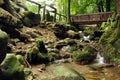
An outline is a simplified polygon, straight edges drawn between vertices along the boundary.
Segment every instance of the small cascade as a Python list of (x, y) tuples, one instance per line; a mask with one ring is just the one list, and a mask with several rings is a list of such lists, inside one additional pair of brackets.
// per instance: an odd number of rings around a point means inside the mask
[(104, 64), (104, 57), (101, 56), (99, 52), (97, 53), (96, 62), (99, 64)]

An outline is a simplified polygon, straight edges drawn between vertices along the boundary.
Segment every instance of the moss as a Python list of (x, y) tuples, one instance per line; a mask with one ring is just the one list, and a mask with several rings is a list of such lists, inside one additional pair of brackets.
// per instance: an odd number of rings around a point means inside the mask
[(118, 49), (114, 47), (114, 46), (110, 44), (105, 44), (107, 45), (103, 45), (101, 46), (105, 48), (102, 48), (103, 52), (103, 55), (106, 61), (109, 62), (113, 61), (117, 61), (118, 58), (119, 60), (119, 55), (116, 53), (118, 53)]
[(16, 57), (20, 63), (26, 67), (28, 66), (24, 58), (22, 58), (24, 57), (20, 55), (16, 55)]
[(4, 14), (0, 13), (0, 17), (3, 17), (3, 15)]
[(5, 59), (4, 60), (1, 64), (2, 73), (0, 75), (0, 79), (7, 80), (25, 80), (24, 77), (25, 77), (24, 74), (23, 68), (24, 70), (23, 65), (19, 64), (21, 63), (19, 62), (14, 54), (7, 54)]
[[(8, 28), (12, 28), (12, 29), (15, 28), (22, 28), (23, 26), (23, 25), (20, 19), (15, 17), (7, 11), (1, 8), (0, 9), (0, 14), (2, 14), (4, 16), (0, 16), (2, 19), (0, 19), (0, 22), (8, 27), (5, 27), (9, 30)], [(10, 26), (11, 27), (9, 27), (9, 26)]]
[[(83, 48), (81, 52), (81, 50), (77, 50), (73, 52), (73, 59), (77, 62), (81, 62), (82, 64), (82, 62), (88, 63), (92, 62), (95, 58), (96, 57), (95, 53), (96, 49), (90, 46), (85, 47), (84, 50)], [(83, 63), (83, 64), (84, 64), (85, 63)]]
[(41, 38), (37, 38), (36, 43), (39, 50), (39, 52), (43, 53), (47, 53), (47, 48), (46, 50), (45, 45), (42, 39)]
[(88, 63), (94, 60), (95, 56), (92, 55), (92, 53), (90, 53), (86, 51), (87, 52), (83, 51), (77, 50), (79, 51), (74, 51), (73, 54), (73, 59), (77, 62), (84, 62), (84, 60), (87, 64)]
[(32, 22), (29, 18), (25, 17), (23, 20), (23, 24), (27, 26), (32, 26), (31, 22), (32, 24)]
[(32, 48), (27, 51), (27, 60), (30, 62), (37, 62), (36, 59), (38, 55), (39, 51), (37, 47), (34, 47)]
[(34, 48), (28, 50), (27, 53), (28, 55), (27, 60), (31, 63), (45, 63), (49, 62), (52, 58), (52, 55), (50, 54), (46, 54), (39, 51), (38, 47), (34, 47)]
[[(119, 26), (118, 28), (117, 26), (118, 24), (115, 20), (114, 22), (115, 16), (115, 14), (113, 14), (112, 17), (110, 17), (108, 21), (110, 21), (103, 24), (105, 25), (102, 25), (103, 29), (104, 29), (104, 32), (99, 41), (99, 43), (105, 44), (114, 42), (116, 39), (118, 35)], [(103, 26), (104, 26), (105, 27), (103, 27)], [(117, 32), (116, 33), (116, 31), (117, 31)]]
[(18, 13), (20, 11), (20, 7), (16, 5), (16, 3), (12, 1), (10, 1), (10, 3)]

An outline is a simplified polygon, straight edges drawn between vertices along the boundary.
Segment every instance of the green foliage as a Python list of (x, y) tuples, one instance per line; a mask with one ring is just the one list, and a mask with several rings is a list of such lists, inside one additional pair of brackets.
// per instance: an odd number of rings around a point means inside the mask
[(10, 0), (10, 4), (14, 7), (17, 12), (21, 11), (20, 10), (20, 8), (17, 4), (16, 6), (16, 3)]
[(38, 6), (27, 1), (26, 0), (25, 4), (29, 11), (33, 12), (34, 13), (38, 13)]
[(4, 16), (2, 15), (4, 14), (0, 13), (0, 17)]
[[(113, 14), (112, 17), (108, 18), (108, 22), (102, 24), (101, 28), (104, 29), (104, 32), (99, 41), (99, 43), (104, 43), (102, 44), (108, 43), (110, 43), (115, 40), (113, 39), (116, 39), (115, 36), (115, 34), (119, 31), (116, 30), (118, 30), (116, 27), (116, 21), (114, 21), (115, 19), (115, 14)], [(109, 40), (109, 41), (108, 42), (108, 40)], [(116, 32), (116, 31), (117, 31), (117, 32)]]

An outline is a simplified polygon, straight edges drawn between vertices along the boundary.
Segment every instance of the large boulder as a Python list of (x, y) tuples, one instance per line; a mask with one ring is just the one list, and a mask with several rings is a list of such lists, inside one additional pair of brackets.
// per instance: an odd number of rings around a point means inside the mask
[(40, 20), (41, 20), (40, 14), (36, 14), (32, 12), (27, 12), (29, 11), (25, 12), (24, 13), (22, 16), (22, 21), (24, 25), (30, 27), (35, 26), (40, 24)]
[(52, 24), (54, 25), (52, 26), (55, 32), (54, 31), (55, 35), (59, 38), (63, 38), (62, 39), (67, 37), (67, 33), (66, 32), (69, 28), (64, 24), (54, 23), (56, 24)]
[(0, 79), (5, 80), (25, 80), (24, 77), (25, 77), (24, 74), (24, 67), (23, 66), (18, 60), (14, 54), (7, 54), (5, 59), (4, 60), (1, 64), (0, 69), (1, 69), (0, 74)]
[[(9, 30), (11, 28), (19, 28), (23, 27), (23, 25), (20, 19), (19, 19), (15, 17), (7, 11), (1, 8), (0, 9), (0, 23), (1, 23), (6, 26), (4, 27)], [(8, 28), (8, 26), (9, 26), (9, 27)]]
[[(53, 73), (55, 74), (55, 78), (51, 80), (85, 80), (84, 77), (83, 77), (75, 70), (69, 67), (62, 65), (60, 66), (56, 66), (56, 67)], [(63, 72), (64, 72), (64, 73), (63, 74)]]
[(8, 41), (8, 37), (7, 33), (3, 32), (5, 31), (0, 30), (0, 64), (2, 62), (6, 55), (6, 49)]

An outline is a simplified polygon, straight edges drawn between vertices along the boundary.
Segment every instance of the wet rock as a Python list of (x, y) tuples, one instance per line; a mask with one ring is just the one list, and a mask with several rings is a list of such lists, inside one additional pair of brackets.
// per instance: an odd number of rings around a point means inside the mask
[(15, 9), (17, 13), (20, 12), (20, 8), (15, 2), (11, 1), (10, 2), (10, 3), (14, 9)]
[(60, 49), (64, 46), (68, 45), (67, 44), (64, 40), (61, 40), (55, 43), (55, 48)]
[(46, 71), (46, 65), (45, 64), (41, 64), (39, 67), (38, 71), (43, 72), (45, 69)]
[(8, 37), (7, 33), (3, 32), (5, 31), (0, 30), (0, 64), (2, 62), (6, 55), (6, 50), (8, 42)]
[(114, 65), (112, 64), (103, 63), (105, 64), (99, 64), (95, 63), (97, 64), (90, 65), (91, 68), (95, 70), (99, 70), (103, 68), (107, 68), (114, 67)]
[(104, 31), (94, 31), (94, 35), (93, 35), (95, 40), (96, 39), (98, 38), (98, 39), (102, 36), (103, 32)]
[(80, 38), (79, 33), (76, 32), (72, 30), (68, 30), (67, 33), (67, 34), (69, 38), (78, 39)]
[(0, 79), (5, 80), (25, 80), (24, 76), (25, 77), (24, 75), (24, 70), (23, 72), (24, 69), (23, 64), (22, 66), (20, 62), (19, 62), (14, 54), (7, 54), (5, 59), (4, 60), (1, 64), (1, 68), (0, 66), (1, 71), (0, 75)]
[[(80, 75), (77, 71), (69, 67), (65, 66), (61, 65), (63, 66), (56, 66), (55, 71), (54, 69), (55, 78), (51, 80), (64, 80), (62, 79), (67, 80), (85, 80), (85, 78)], [(64, 70), (64, 75), (63, 73)]]

